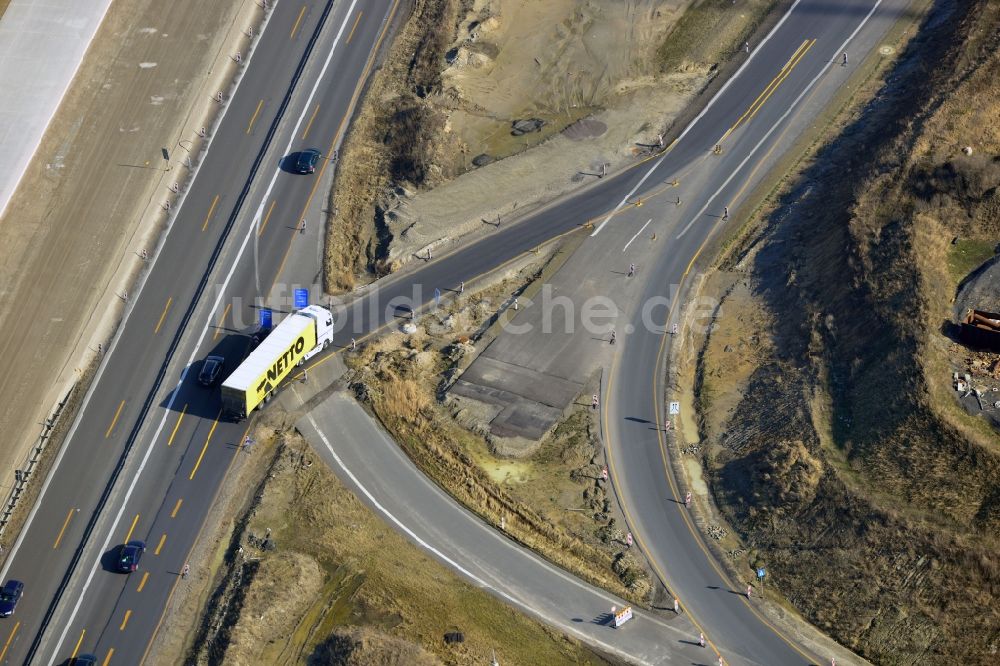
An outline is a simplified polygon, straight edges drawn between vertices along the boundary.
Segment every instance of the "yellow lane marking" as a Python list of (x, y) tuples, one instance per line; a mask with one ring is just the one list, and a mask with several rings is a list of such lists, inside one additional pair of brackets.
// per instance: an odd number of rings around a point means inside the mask
[(155, 550), (154, 551), (154, 555), (159, 555), (162, 548), (165, 542), (166, 538), (165, 532), (161, 537)]
[[(139, 663), (144, 663), (154, 640), (155, 640), (164, 617), (166, 609), (169, 605), (173, 594), (180, 578), (176, 576), (167, 599), (162, 609), (156, 626), (149, 639), (142, 659)], [(372, 51), (373, 54), (377, 53), (392, 22), (399, 5), (399, 0), (394, 0), (393, 4), (381, 33)], [(362, 87), (362, 84), (367, 78), (373, 63), (373, 58), (370, 56), (364, 72), (357, 85), (353, 96), (349, 108), (354, 105)], [(235, 447), (225, 474), (227, 478), (239, 452), (239, 447)], [(290, 241), (285, 256), (286, 260), (291, 247)], [(217, 497), (222, 485), (221, 483), (216, 490), (215, 496)], [(249, 433), (249, 425), (244, 433), (243, 438)], [(280, 269), (275, 278), (275, 282), (281, 274)], [(199, 530), (200, 535), (205, 523), (203, 522)], [(190, 478), (192, 479), (197, 468), (197, 465)], [(310, 199), (315, 191), (315, 187), (310, 195)], [(327, 162), (324, 159), (324, 167)], [(319, 177), (315, 181), (319, 183)], [(195, 541), (199, 540), (197, 535)], [(284, 258), (281, 264), (284, 265)], [(331, 150), (334, 143), (331, 146)]]
[(145, 585), (150, 575), (148, 571), (144, 572), (143, 576), (137, 589), (137, 592), (142, 592)]
[[(653, 368), (652, 385), (651, 390), (654, 412), (654, 419), (664, 472), (682, 519), (709, 564), (729, 587), (736, 588), (704, 544), (686, 508), (681, 508), (680, 491), (670, 470), (667, 447), (662, 427), (663, 419), (659, 388), (659, 372), (667, 345), (668, 335), (664, 331)], [(766, 619), (745, 597), (740, 597), (756, 618), (796, 652), (811, 662), (815, 661)], [(604, 416), (602, 428), (607, 443), (609, 471), (613, 477), (615, 485), (619, 484), (611, 454), (610, 438), (607, 428), (607, 399), (603, 408)], [(694, 263), (714, 235), (714, 229), (704, 239), (694, 254), (681, 278), (677, 293), (683, 293), (683, 284)], [(618, 357), (615, 357), (609, 378), (607, 394), (611, 394)], [(679, 299), (673, 299), (665, 322), (669, 324), (673, 318), (676, 305)], [(628, 523), (634, 524), (626, 507), (622, 501), (622, 508)], [(653, 567), (661, 576), (661, 580), (667, 580), (660, 567), (653, 562)], [(703, 632), (688, 608), (689, 616), (702, 633)], [(641, 545), (641, 537), (635, 536), (636, 540), (645, 551), (646, 547)], [(719, 649), (712, 645), (717, 654)]]
[[(276, 200), (273, 200), (258, 231), (258, 237), (262, 235), (274, 210), (276, 204)], [(228, 306), (227, 309), (228, 312)]]
[(189, 477), (189, 480), (193, 480), (208, 447), (210, 441), (219, 422), (219, 417), (221, 417), (222, 410), (220, 409), (218, 414), (214, 421), (200, 453)]
[(181, 422), (185, 415), (188, 406), (189, 405), (185, 404), (177, 420), (169, 438), (167, 443), (168, 447), (171, 446), (173, 441), (180, 426)]
[(205, 218), (202, 228), (203, 233), (206, 230), (210, 220), (211, 219), (215, 209), (221, 195), (216, 195)]
[(111, 658), (114, 652), (114, 648), (110, 648), (103, 662), (102, 661), (102, 666), (108, 666), (111, 660)]
[(57, 549), (60, 543), (64, 533), (72, 518), (75, 512), (75, 508), (71, 508), (68, 513), (64, 522), (58, 534), (53, 546), (53, 549)]
[(264, 99), (261, 99), (258, 104), (251, 118), (245, 133), (249, 135), (261, 109), (263, 104)]
[(753, 116), (798, 63), (816, 40), (811, 41), (807, 39), (799, 46), (779, 72), (765, 88), (732, 127), (730, 127), (717, 143), (720, 144), (745, 121)]
[(220, 318), (213, 336), (213, 340), (214, 342), (221, 333), (224, 328), (225, 321), (232, 306), (232, 304), (228, 303), (221, 317)]
[(172, 297), (168, 297), (165, 307), (154, 330), (154, 334), (158, 333), (171, 306), (172, 302)]
[(82, 642), (86, 632), (86, 629), (82, 630), (79, 638), (73, 650), (70, 658), (75, 659), (77, 655), (82, 644)]
[(317, 104), (312, 113), (305, 129), (302, 135), (301, 139), (305, 140), (309, 132), (320, 107), (320, 104)]
[(105, 437), (106, 439), (110, 437), (110, 435), (114, 428), (116, 424), (125, 403), (125, 400), (122, 400), (106, 432)]
[(137, 524), (139, 518), (139, 514), (137, 513), (134, 518), (128, 531), (122, 543), (127, 543), (130, 539)]
[[(332, 153), (349, 114), (354, 107), (363, 88), (363, 83), (367, 80), (374, 61), (373, 57), (369, 56), (364, 71), (359, 79), (345, 113), (331, 142), (330, 147), (326, 154)], [(371, 55), (378, 52), (398, 7), (399, 1), (395, 0), (386, 21), (372, 50)], [(323, 172), (330, 161), (324, 159), (303, 209), (298, 219), (304, 219), (310, 203), (322, 178)], [(275, 283), (282, 272), (293, 243), (289, 242), (284, 256), (275, 277)], [(289, 235), (293, 237), (298, 233), (294, 231)]]
[[(751, 120), (774, 92), (778, 86), (786, 79), (791, 72), (789, 68), (782, 76), (778, 83), (757, 106), (750, 115), (747, 121)], [(817, 40), (813, 39), (802, 53), (798, 57), (792, 67), (796, 66), (798, 63), (812, 47)]]
[[(602, 413), (601, 426), (606, 444), (608, 469), (615, 487), (621, 487), (612, 453), (610, 434), (608, 430), (608, 416), (607, 412), (616, 372), (620, 355), (615, 355), (609, 375), (605, 398), (601, 408)], [(706, 644), (715, 652), (716, 656), (722, 657), (720, 650), (706, 633), (705, 629), (694, 613), (680, 597), (674, 586), (669, 583), (669, 579), (659, 565), (651, 558), (647, 558), (661, 580), (668, 585), (691, 622), (699, 632), (706, 635)], [(620, 498), (620, 504), (628, 525), (632, 526), (636, 524), (624, 501)], [(633, 536), (641, 550), (648, 553), (652, 552), (645, 544), (641, 533), (637, 530)]]
[(359, 11), (358, 15), (352, 27), (348, 37), (344, 45), (350, 44), (351, 40), (361, 18), (363, 14), (363, 11)]
[[(665, 332), (661, 337), (661, 341), (653, 371), (652, 394), (655, 424), (663, 423), (663, 405), (657, 397), (659, 393), (658, 381), (668, 338)], [(706, 557), (710, 565), (727, 585), (734, 587), (727, 574), (720, 567), (701, 539), (687, 510), (681, 509), (678, 502), (677, 508), (695, 541)], [(674, 497), (679, 502), (680, 492), (671, 473), (669, 464), (667, 446), (662, 428), (657, 427), (657, 433), (664, 473)], [(811, 662), (815, 661), (765, 618), (761, 614), (745, 597), (740, 597), (743, 602), (755, 616), (777, 636), (799, 654)], [(609, 472), (612, 476), (615, 484), (619, 484), (613, 457), (607, 417), (608, 400), (604, 401), (602, 431), (607, 444)], [(714, 235), (714, 229), (706, 237), (691, 258), (681, 278), (678, 293), (682, 293), (684, 282), (695, 262)], [(790, 128), (786, 127), (769, 150), (754, 168), (735, 198), (742, 194), (755, 173), (768, 158)], [(608, 382), (607, 395), (611, 395), (617, 367), (617, 356), (612, 364)], [(678, 299), (674, 299), (667, 316), (666, 324), (672, 321)], [(667, 580), (663, 572), (656, 563), (650, 561), (653, 567), (662, 580)], [(627, 522), (632, 523), (631, 515), (623, 502), (622, 507)], [(686, 609), (696, 627), (704, 633), (690, 609)], [(640, 547), (646, 550), (640, 535), (635, 535), (636, 540)], [(706, 637), (706, 642), (719, 654), (717, 647)]]
[(290, 39), (294, 39), (296, 33), (299, 27), (301, 21), (304, 15), (307, 7), (303, 5), (290, 33)]
[(175, 518), (182, 504), (183, 500), (182, 498), (177, 500), (176, 504), (170, 515), (171, 518)]
[(0, 650), (0, 661), (2, 661), (19, 627), (20, 623), (18, 620), (15, 624), (2, 650)]
[(132, 611), (130, 609), (125, 612), (123, 620), (120, 626), (120, 631), (124, 631), (126, 627), (128, 621), (131, 615)]
[[(167, 599), (162, 608), (155, 627), (148, 641), (142, 658), (138, 662), (144, 665), (152, 644), (158, 634), (167, 609), (170, 605), (173, 594), (180, 580), (180, 576), (173, 576), (174, 580), (170, 587)], [(230, 462), (226, 469), (222, 480), (214, 492), (211, 505), (214, 505), (228, 477), (240, 451), (239, 447), (234, 447)], [(207, 521), (202, 521), (194, 540), (188, 551), (185, 561), (189, 560), (195, 543), (198, 543)], [(166, 537), (164, 533), (157, 550), (157, 555)], [(249, 431), (248, 425), (240, 440), (248, 435)]]

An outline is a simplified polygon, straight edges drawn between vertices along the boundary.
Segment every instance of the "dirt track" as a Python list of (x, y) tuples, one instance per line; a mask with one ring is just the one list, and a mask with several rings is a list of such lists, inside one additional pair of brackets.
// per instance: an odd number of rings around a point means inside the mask
[[(165, 218), (160, 207), (169, 184), (187, 177), (179, 141), (192, 136), (195, 127), (205, 125), (212, 106), (208, 96), (232, 70), (226, 42), (243, 39), (243, 26), (259, 12), (253, 0), (228, 0), (209, 3), (187, 0), (162, 3), (151, 0), (120, 0), (112, 6), (0, 225), (0, 357), (7, 359), (0, 391), (0, 429), (6, 436), (0, 454), (0, 472), (7, 478), (8, 471), (21, 463), (38, 434), (38, 426), (102, 343), (106, 346), (120, 311), (119, 295), (140, 268), (139, 250), (152, 246)], [(160, 148), (170, 149), (169, 171)]]

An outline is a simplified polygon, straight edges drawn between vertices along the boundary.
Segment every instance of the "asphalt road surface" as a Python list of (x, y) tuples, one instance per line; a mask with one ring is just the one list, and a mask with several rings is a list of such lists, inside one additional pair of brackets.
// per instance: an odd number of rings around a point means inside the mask
[[(303, 285), (314, 284), (318, 263), (284, 266), (301, 220), (317, 207), (314, 197), (328, 161), (314, 177), (283, 172), (280, 158), (314, 147), (329, 156), (394, 4), (386, 0), (362, 3), (335, 3), (277, 4), (190, 192), (152, 261), (141, 291), (133, 296), (128, 317), (114, 342), (27, 526), (16, 543), (2, 574), (26, 582), (26, 597), (7, 626), (0, 663), (53, 663), (79, 652), (93, 652), (109, 664), (141, 662), (190, 549), (246, 431), (246, 424), (220, 423), (218, 391), (202, 390), (193, 380), (203, 357), (216, 351), (235, 359), (243, 352), (257, 304), (274, 291), (275, 276), (296, 274)], [(807, 110), (808, 92), (834, 75), (834, 63), (843, 49), (859, 61), (905, 4), (904, 0), (848, 0), (836, 3), (801, 0), (668, 153), (557, 202), (515, 224), (505, 224), (475, 243), (380, 282), (344, 313), (341, 345), (389, 323), (431, 300), (435, 289), (447, 290), (621, 203), (646, 195), (679, 174), (692, 177), (685, 195), (691, 217), (679, 226), (670, 251), (647, 272), (649, 295), (677, 282), (706, 237), (716, 228), (723, 200), (735, 201), (753, 168), (782, 137), (781, 126)], [(613, 372), (651, 378), (655, 382), (613, 382), (606, 421), (616, 480), (640, 541), (666, 582), (680, 589), (685, 603), (732, 663), (798, 664), (812, 659), (775, 633), (746, 604), (717, 604), (700, 582), (718, 575), (683, 516), (664, 503), (673, 495), (662, 460), (648, 461), (659, 448), (648, 432), (625, 432), (617, 405), (649, 406), (649, 421), (660, 424), (655, 374), (662, 336), (650, 331), (628, 340)], [(127, 575), (111, 572), (116, 545), (139, 538), (148, 544), (139, 572)], [(614, 443), (625, 438), (641, 443), (645, 463)], [(731, 128), (719, 157), (710, 150)], [(717, 160), (708, 175), (696, 176), (712, 158)], [(553, 590), (568, 583), (552, 577)], [(673, 548), (687, 549), (675, 559)]]
[[(164, 607), (247, 425), (219, 423), (219, 391), (200, 388), (194, 380), (204, 355), (217, 352), (234, 359), (246, 348), (247, 337), (237, 334), (252, 327), (261, 279), (267, 288), (279, 269), (329, 161), (320, 161), (316, 175), (298, 175), (284, 169), (301, 149), (315, 148), (330, 156), (396, 4), (393, 0), (311, 2), (273, 2), (268, 21), (221, 123), (213, 130), (212, 143), (170, 229), (152, 257), (140, 291), (131, 295), (127, 316), (103, 364), (40, 499), (4, 567), (3, 576), (25, 581), (25, 596), (2, 630), (1, 663), (58, 663), (78, 653), (93, 652), (105, 663), (139, 664), (163, 613)], [(116, 573), (117, 546), (136, 538), (148, 544), (137, 573)], [(231, 246), (240, 244), (252, 223), (252, 255), (231, 271)], [(266, 187), (266, 218), (251, 220), (262, 197), (257, 188)]]
[[(626, 601), (578, 580), (504, 536), (502, 532), (482, 522), (421, 473), (397, 445), (351, 397), (336, 393), (295, 424), (329, 465), (355, 493), (392, 526), (479, 587), (484, 588), (524, 612), (596, 647), (600, 651), (633, 663), (655, 665), (687, 665), (712, 658), (710, 651), (695, 644), (699, 637), (684, 614), (665, 613), (659, 616), (635, 610), (633, 619), (616, 630), (611, 621), (611, 607), (624, 608)], [(497, 654), (499, 662), (506, 663), (502, 652)]]

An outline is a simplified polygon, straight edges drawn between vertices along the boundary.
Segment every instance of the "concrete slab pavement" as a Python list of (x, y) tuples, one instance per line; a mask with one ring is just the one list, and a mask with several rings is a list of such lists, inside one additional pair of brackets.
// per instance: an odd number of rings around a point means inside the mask
[(612, 330), (617, 344), (622, 344), (632, 331), (617, 322), (632, 306), (637, 297), (629, 274), (632, 264), (638, 274), (654, 253), (667, 250), (665, 228), (673, 207), (662, 206), (654, 211), (642, 206), (632, 206), (619, 213), (603, 232), (601, 242), (584, 242), (551, 279), (544, 283), (533, 297), (519, 297), (517, 312), (508, 306), (501, 332), (465, 371), (448, 393), (456, 401), (471, 400), (487, 405), (494, 416), (490, 422), (491, 433), (498, 437), (538, 440), (562, 419), (568, 408), (610, 358)]
[(83, 60), (85, 54), (110, 5), (112, 0), (94, 0), (82, 3), (77, 0), (13, 0), (0, 20), (0, 145), (0, 217), (4, 212), (10, 199)]

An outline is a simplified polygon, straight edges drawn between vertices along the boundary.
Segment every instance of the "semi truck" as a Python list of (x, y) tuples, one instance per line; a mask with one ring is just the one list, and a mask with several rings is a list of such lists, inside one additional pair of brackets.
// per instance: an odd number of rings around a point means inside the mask
[(310, 305), (289, 315), (276, 326), (223, 383), (221, 389), (223, 409), (226, 416), (237, 421), (246, 417), (256, 408), (271, 399), (280, 383), (292, 370), (324, 349), (331, 343), (333, 334), (333, 317), (330, 311), (317, 305)]

